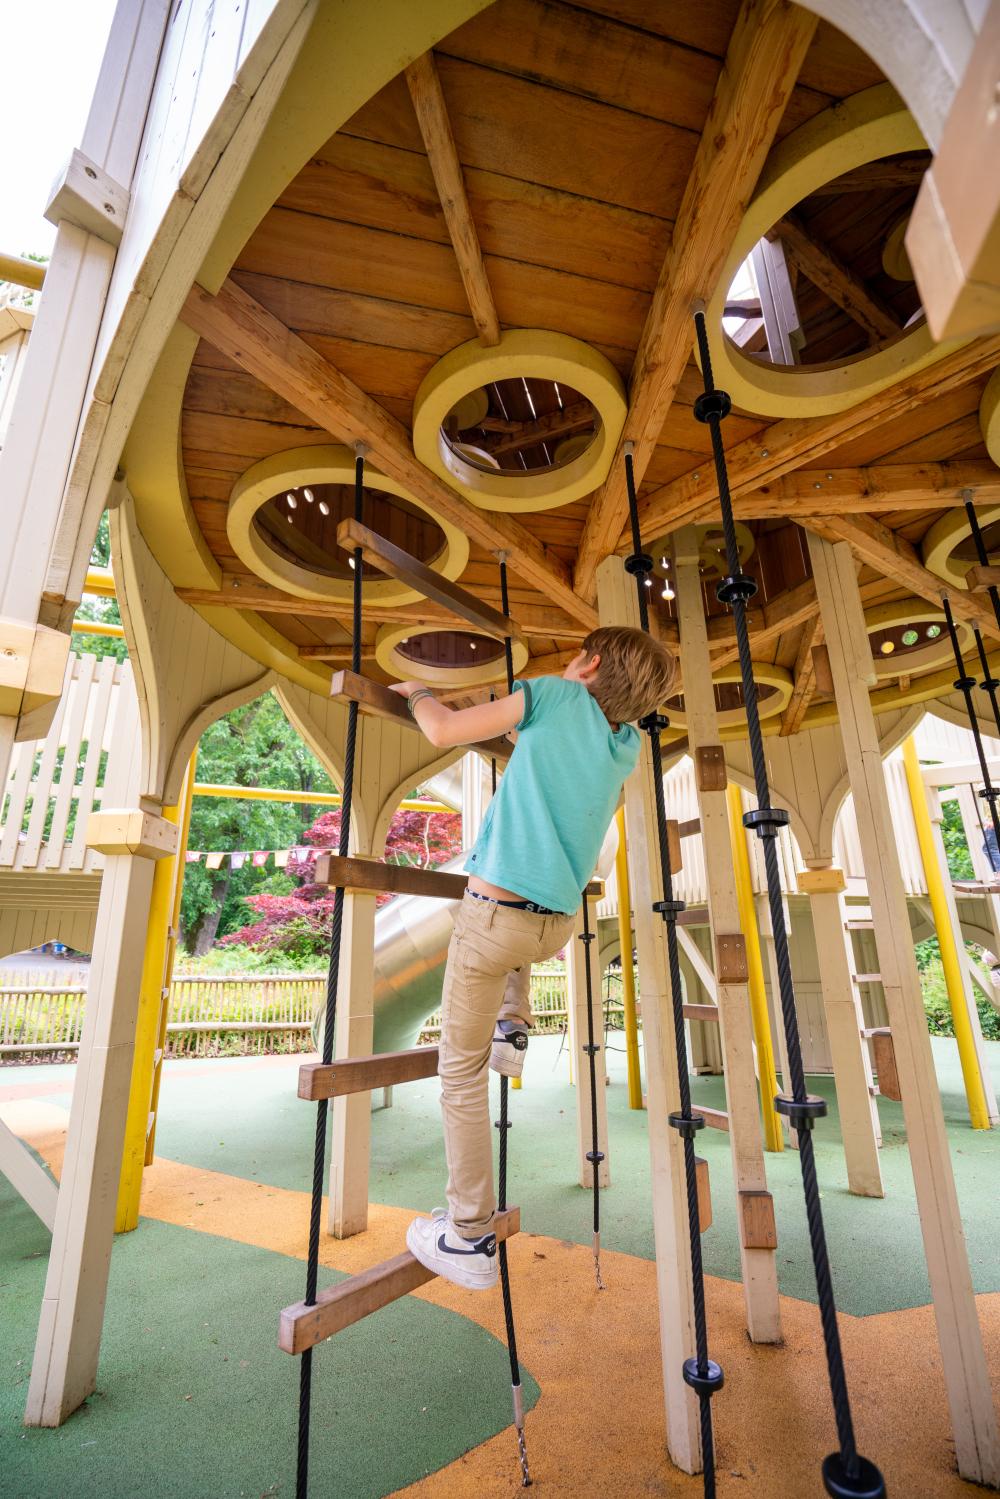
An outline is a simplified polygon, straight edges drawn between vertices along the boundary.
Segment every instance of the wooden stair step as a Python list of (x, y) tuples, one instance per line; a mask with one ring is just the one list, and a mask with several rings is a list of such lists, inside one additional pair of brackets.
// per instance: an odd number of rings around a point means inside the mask
[[(331, 697), (358, 702), (360, 712), (401, 724), (419, 733), (419, 728), (409, 713), (404, 698), (383, 685), (350, 670), (341, 670), (332, 675), (330, 693)], [(508, 739), (497, 738), (478, 742), (470, 747), (499, 760), (507, 760), (513, 752), (513, 746)]]
[(298, 1097), (313, 1101), (352, 1094), (435, 1076), (438, 1068), (438, 1046), (422, 1046), (406, 1050), (337, 1060), (329, 1064), (305, 1063), (299, 1069)]
[(959, 893), (972, 895), (976, 894), (991, 895), (1000, 895), (1000, 881), (975, 881), (957, 880), (952, 882), (954, 890)]
[(514, 620), (476, 599), (473, 595), (359, 522), (350, 518), (342, 521), (337, 528), (337, 543), (348, 552), (361, 549), (363, 560), (381, 572), (393, 577), (451, 611), (457, 616), (492, 638), (522, 641), (523, 636)]
[[(435, 1274), (419, 1263), (408, 1250), (399, 1255), (318, 1293), (316, 1305), (308, 1306), (301, 1302), (285, 1308), (280, 1314), (278, 1343), (282, 1350), (291, 1354), (299, 1354), (417, 1289), (435, 1278)], [(496, 1214), (493, 1227), (498, 1241), (507, 1240), (520, 1229), (520, 1208), (515, 1206)]]
[(315, 883), (355, 890), (414, 895), (446, 899), (462, 899), (469, 877), (465, 874), (391, 863), (353, 856), (322, 855), (316, 858), (314, 876)]
[(718, 1022), (719, 1018), (718, 1006), (711, 1004), (686, 1003), (682, 1005), (684, 1019)]

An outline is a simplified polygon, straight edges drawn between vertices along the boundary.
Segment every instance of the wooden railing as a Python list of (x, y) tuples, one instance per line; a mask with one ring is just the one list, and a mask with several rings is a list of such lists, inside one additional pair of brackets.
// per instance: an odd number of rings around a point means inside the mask
[(0, 869), (59, 873), (90, 872), (103, 868), (103, 859), (85, 847), (88, 816), (96, 807), (128, 805), (138, 764), (139, 734), (138, 708), (131, 665), (109, 657), (69, 655), (62, 694), (47, 737), (15, 744), (0, 806)]
[[(197, 1056), (223, 1052), (250, 1053), (310, 1051), (312, 1021), (325, 996), (326, 976), (321, 973), (260, 976), (180, 976), (171, 985), (167, 1056)], [(0, 1057), (48, 1058), (71, 1057), (80, 1045), (86, 996), (86, 971), (67, 974), (74, 982), (58, 986), (42, 985), (32, 973), (2, 973), (0, 989)], [(532, 976), (531, 994), (536, 1033), (557, 1033), (565, 1027), (567, 1016), (566, 974), (544, 970)], [(604, 1005), (613, 1020), (623, 1011), (618, 979), (605, 980)], [(429, 1041), (440, 1033), (440, 1012), (430, 1015), (421, 1035)]]

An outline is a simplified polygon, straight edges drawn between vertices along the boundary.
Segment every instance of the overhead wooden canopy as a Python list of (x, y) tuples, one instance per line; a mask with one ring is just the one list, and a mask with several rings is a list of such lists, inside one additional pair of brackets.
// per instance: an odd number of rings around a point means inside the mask
[[(435, 514), (458, 527), (471, 546), (457, 583), (494, 610), (500, 607), (497, 554), (508, 558), (511, 608), (531, 651), (526, 673), (559, 669), (592, 625), (595, 564), (626, 545), (622, 440), (635, 441), (643, 542), (662, 550), (678, 525), (717, 517), (708, 433), (692, 416), (702, 378), (691, 357), (691, 300), (710, 298), (768, 155), (793, 131), (839, 101), (884, 82), (876, 66), (834, 29), (784, 0), (724, 0), (698, 7), (672, 0), (498, 0), (381, 89), (297, 175), (250, 236), (217, 297), (195, 287), (182, 316), (201, 336), (184, 395), (181, 445), (192, 509), (224, 576), (221, 589), (183, 590), (189, 601), (252, 611), (306, 660), (346, 663), (351, 612), (343, 597), (300, 597), (251, 572), (232, 547), (225, 522), (232, 486), (250, 466), (284, 450), (363, 440), (371, 463), (428, 509), (426, 549), (433, 552)], [(971, 488), (983, 505), (1000, 503), (1000, 473), (987, 454), (979, 427), (979, 399), (1000, 355), (997, 338), (967, 343), (844, 412), (776, 420), (738, 410), (725, 424), (737, 518), (748, 526), (760, 596), (750, 618), (755, 661), (793, 674), (782, 730), (794, 732), (822, 692), (814, 671), (817, 613), (801, 526), (850, 542), (867, 604), (935, 599), (944, 585), (922, 565), (919, 546), (928, 529)], [(630, 409), (608, 473), (571, 504), (502, 513), (415, 457), (410, 438), (415, 398), (439, 358), (466, 342), (500, 358), (504, 329), (547, 329), (590, 344), (620, 372)], [(915, 149), (841, 172), (775, 223), (798, 315), (802, 370), (857, 358), (897, 337), (919, 312), (916, 287), (883, 268), (883, 249), (911, 208), (930, 154)], [(487, 397), (451, 431), (477, 431), (482, 469), (570, 462), (595, 422), (577, 395), (532, 385), (496, 365)], [(365, 672), (385, 680), (371, 653), (380, 626), (462, 630), (440, 598), (365, 611)], [(323, 527), (302, 535), (299, 511), (280, 512), (281, 494), (261, 523), (271, 541), (307, 560), (322, 551)], [(732, 634), (705, 568), (710, 644), (721, 666), (734, 660)], [(735, 306), (744, 348), (769, 359), (752, 295)], [(670, 589), (651, 589), (653, 624), (665, 640), (677, 639)], [(997, 634), (986, 598), (954, 595), (955, 614)], [(382, 534), (392, 533), (392, 495), (379, 499)], [(399, 533), (417, 523), (401, 507)]]

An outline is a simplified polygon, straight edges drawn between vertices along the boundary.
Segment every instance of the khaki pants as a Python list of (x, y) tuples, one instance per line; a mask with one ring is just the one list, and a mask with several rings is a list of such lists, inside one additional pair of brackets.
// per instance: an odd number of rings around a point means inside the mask
[(493, 1170), (493, 1137), (488, 1104), (489, 1058), (497, 1018), (516, 1019), (531, 1025), (529, 986), (531, 964), (553, 957), (571, 937), (574, 915), (545, 916), (466, 895), (461, 904), (449, 950), (443, 989), (439, 1070), (448, 1178), (447, 1197), (451, 1217), (460, 1235), (473, 1239), (489, 1231), (496, 1206)]

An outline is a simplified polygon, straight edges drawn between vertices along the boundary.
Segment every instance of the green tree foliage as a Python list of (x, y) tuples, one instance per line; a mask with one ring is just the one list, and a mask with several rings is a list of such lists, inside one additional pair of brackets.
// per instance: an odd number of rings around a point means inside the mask
[[(78, 656), (86, 654), (98, 657), (112, 656), (120, 662), (127, 657), (127, 648), (124, 638), (74, 631), (71, 637), (71, 650)], [(82, 600), (76, 614), (77, 621), (91, 621), (109, 624), (122, 624), (117, 599), (111, 598), (87, 597)], [(101, 517), (90, 560), (93, 567), (108, 567), (110, 563), (110, 544), (108, 515), (105, 511)]]
[(947, 860), (952, 879), (970, 880), (975, 877), (971, 855), (963, 828), (959, 804), (957, 798), (951, 798), (942, 801), (942, 831)]
[[(286, 719), (275, 697), (270, 693), (216, 721), (200, 739), (197, 778), (203, 783), (327, 792), (337, 790), (321, 765)], [(246, 896), (289, 893), (296, 883), (281, 871), (253, 867), (249, 861), (239, 870), (230, 869), (228, 859), (222, 868), (213, 872), (198, 863), (186, 867), (181, 916), (182, 937), (187, 950), (201, 955), (220, 937), (247, 922)], [(304, 833), (321, 809), (314, 805), (195, 797), (188, 846), (194, 850), (215, 851), (282, 849), (304, 842)]]

